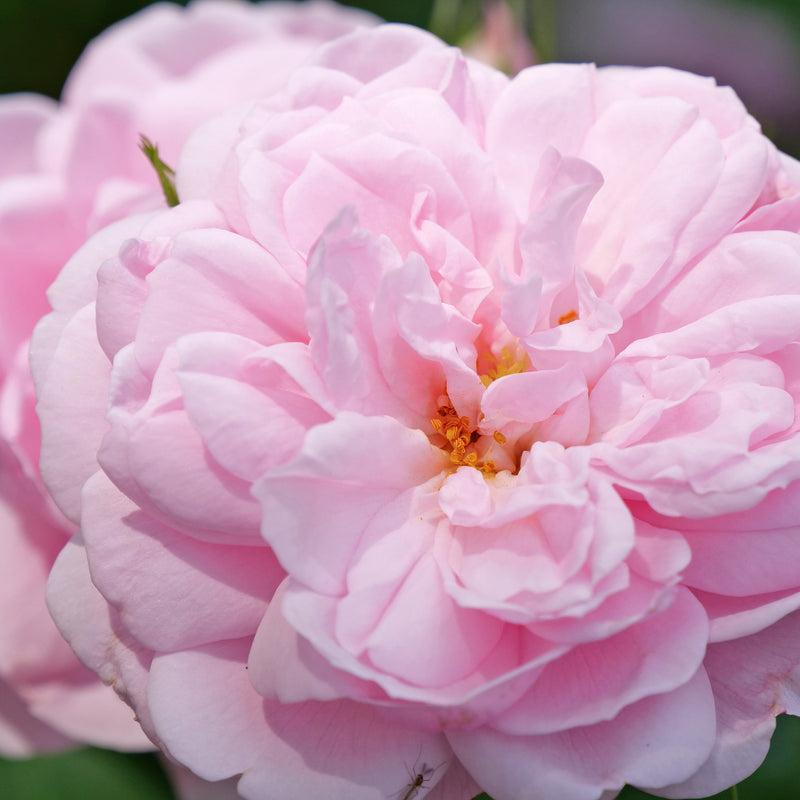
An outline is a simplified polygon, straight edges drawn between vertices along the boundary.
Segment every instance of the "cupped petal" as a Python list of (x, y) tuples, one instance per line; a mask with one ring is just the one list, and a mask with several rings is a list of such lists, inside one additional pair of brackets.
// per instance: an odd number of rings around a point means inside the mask
[[(357, 143), (346, 138), (334, 149), (328, 144), (323, 151), (309, 154), (301, 172), (292, 181), (283, 198), (284, 223), (289, 239), (299, 252), (307, 253), (321, 234), (323, 225), (347, 205), (356, 208), (363, 227), (377, 235), (387, 233), (402, 256), (406, 257), (414, 245), (410, 223), (417, 198), (422, 191), (431, 196), (431, 209), (436, 220), (469, 246), (474, 244), (470, 214), (458, 185), (435, 154), (411, 144), (385, 128), (385, 121), (375, 121), (376, 133), (359, 136)], [(361, 118), (365, 110), (345, 100), (340, 111), (335, 112), (332, 120), (326, 119), (322, 131), (311, 130), (317, 139), (330, 124), (366, 126)], [(392, 179), (388, 182), (385, 168), (387, 158), (392, 164)], [(316, 189), (320, 185), (328, 185), (329, 191), (323, 194)]]
[[(337, 637), (345, 625), (337, 626), (342, 612), (339, 599), (317, 594), (292, 581), (286, 588), (282, 612), (287, 621), (328, 663), (327, 670), (323, 661), (316, 661), (307, 650), (301, 652), (304, 664), (318, 679), (328, 683), (332, 691), (383, 705), (387, 697), (409, 723), (417, 727), (441, 729), (471, 727), (496, 717), (499, 710), (512, 704), (532, 684), (544, 665), (566, 652), (566, 647), (553, 644), (530, 634), (518, 626), (504, 625), (494, 646), (470, 674), (452, 684), (432, 687), (415, 685), (397, 677), (384, 668), (378, 669), (365, 658), (355, 653), (343, 636), (341, 642)], [(468, 614), (462, 618), (468, 622), (476, 617)]]
[[(475, 671), (496, 647), (503, 633), (504, 623), (479, 611), (460, 608), (445, 592), (436, 562), (430, 557), (419, 560), (399, 588), (378, 623), (366, 638), (364, 655), (379, 671), (391, 674), (407, 682), (428, 687), (435, 687), (452, 685)], [(408, 636), (401, 635), (408, 630)]]
[(612, 719), (625, 707), (643, 698), (674, 690), (691, 679), (703, 662), (708, 638), (708, 619), (701, 604), (686, 590), (680, 590), (669, 606), (616, 634), (595, 642), (581, 645), (546, 666), (531, 689), (493, 722), (493, 727), (505, 733), (517, 735), (546, 734)]
[[(450, 224), (440, 205), (445, 199), (426, 176), (424, 191), (418, 191), (419, 204), (413, 221), (420, 231), (416, 238), (426, 261), (434, 261), (430, 245), (434, 226), (451, 240), (451, 248), (457, 241), (480, 263), (486, 266), (510, 245), (516, 230), (507, 200), (503, 195), (489, 159), (482, 145), (482, 130), (485, 113), (484, 100), (475, 97), (475, 85), (470, 79), (471, 62), (456, 62), (448, 86), (435, 91), (418, 91), (414, 87), (378, 93), (370, 92), (362, 93), (359, 99), (368, 110), (387, 125), (395, 135), (414, 142), (417, 146), (436, 156), (458, 188), (461, 196), (459, 200), (468, 215), (467, 219), (458, 219), (458, 225)], [(489, 287), (485, 271), (481, 274), (476, 271), (472, 279), (486, 291)], [(442, 272), (438, 265), (432, 271)]]
[[(657, 385), (664, 376), (659, 367), (648, 375), (636, 365), (639, 376), (632, 380), (654, 381), (644, 394), (632, 394), (621, 406), (627, 418), (619, 431), (630, 440), (622, 448), (613, 443), (613, 427), (605, 436), (606, 440), (592, 444), (593, 458), (599, 467), (604, 462), (619, 482), (641, 493), (655, 510), (667, 516), (710, 517), (745, 510), (759, 503), (771, 490), (785, 487), (798, 477), (797, 452), (800, 445), (796, 435), (794, 402), (782, 370), (771, 358), (736, 352), (729, 356), (711, 359), (707, 367), (698, 359), (697, 369), (685, 362), (671, 360), (678, 381), (674, 398), (655, 399), (651, 395), (672, 393)], [(601, 414), (610, 397), (600, 397), (596, 406)], [(605, 389), (619, 390), (618, 376)], [(700, 376), (710, 366), (705, 383)], [(635, 408), (640, 400), (645, 402), (641, 408)], [(653, 362), (667, 364), (667, 358)], [(633, 376), (629, 373), (623, 384)]]
[(565, 446), (585, 443), (589, 429), (589, 401), (588, 390), (582, 371), (569, 364), (557, 369), (518, 373), (501, 377), (491, 383), (481, 398), (481, 410), (484, 415), (479, 427), (486, 431), (500, 430), (506, 438), (516, 439), (524, 435), (547, 441), (556, 441)]
[[(298, 455), (306, 432), (315, 425), (330, 421), (331, 416), (315, 399), (314, 394), (328, 406), (327, 395), (317, 379), (316, 393), (309, 396), (278, 361), (271, 359), (280, 351), (289, 356), (294, 372), (300, 372), (299, 360), (310, 361), (307, 347), (299, 343), (286, 343), (266, 348), (250, 339), (227, 333), (211, 332), (182, 337), (177, 344), (179, 363), (176, 373), (182, 389), (183, 402), (190, 420), (214, 458), (232, 474), (252, 483), (268, 470)], [(308, 377), (317, 377), (309, 363)], [(236, 409), (235, 416), (229, 413), (232, 408)]]
[(277, 589), (260, 623), (248, 655), (248, 670), (250, 681), (257, 692), (265, 698), (287, 703), (297, 703), (309, 700), (330, 701), (348, 697), (381, 700), (384, 696), (377, 686), (352, 674), (336, 668), (319, 652), (288, 622), (283, 613), (283, 600), (292, 579), (287, 578)]
[(477, 355), (474, 343), (479, 331), (478, 326), (447, 304), (443, 303), (427, 267), (421, 258), (412, 254), (402, 267), (387, 275), (381, 285), (375, 308), (375, 333), (381, 367), (393, 392), (413, 407), (434, 413), (429, 401), (440, 396), (442, 386), (446, 384), (448, 396), (460, 414), (476, 419), (483, 387), (475, 369)]
[(178, 527), (188, 535), (211, 540), (246, 543), (258, 537), (259, 509), (250, 494), (250, 483), (231, 474), (210, 455), (183, 407), (180, 384), (175, 372), (179, 356), (172, 346), (167, 350), (151, 382), (141, 369), (132, 343), (116, 355), (112, 376), (112, 395), (107, 416), (111, 426), (98, 453), (99, 461), (111, 479), (130, 497), (169, 526)]
[[(253, 486), (253, 494), (260, 501), (263, 512), (262, 535), (273, 548), (280, 562), (298, 579), (324, 593), (342, 593), (348, 565), (377, 512), (391, 503), (405, 506), (410, 501), (412, 489), (437, 474), (444, 468), (446, 457), (421, 431), (409, 429), (390, 417), (366, 417), (342, 411), (333, 421), (313, 428), (306, 437), (301, 454), (294, 461), (270, 471)], [(307, 502), (308, 495), (315, 498), (313, 505)]]
[[(579, 246), (579, 256), (589, 271), (607, 284), (603, 297), (627, 314), (637, 311), (682, 270), (683, 266), (733, 227), (755, 202), (766, 178), (768, 147), (760, 133), (746, 122), (727, 142), (692, 103), (673, 95), (622, 100), (603, 109), (578, 154), (600, 168), (606, 182), (588, 211)], [(632, 149), (624, 154), (611, 143), (619, 141), (619, 136), (624, 134)]]
[(308, 322), (311, 335), (311, 353), (338, 407), (374, 414), (387, 412), (412, 425), (421, 425), (432, 417), (445, 384), (462, 414), (475, 416), (482, 385), (473, 368), (476, 357), (473, 343), (479, 328), (443, 301), (422, 258), (412, 254), (404, 264), (387, 238), (376, 239), (365, 231), (357, 229), (353, 210), (344, 211), (327, 229), (312, 253), (308, 283), (309, 303)]
[(135, 339), (137, 359), (144, 370), (155, 370), (166, 347), (182, 335), (196, 332), (217, 330), (243, 335), (266, 344), (305, 339), (303, 320), (304, 306), (301, 287), (288, 277), (278, 262), (269, 254), (249, 240), (224, 230), (193, 230), (177, 236), (171, 244), (167, 258), (147, 277), (148, 297), (140, 318)]
[(593, 611), (615, 593), (624, 592), (632, 584), (625, 561), (635, 543), (633, 519), (622, 501), (609, 485), (586, 474), (585, 466), (553, 443), (536, 443), (519, 475), (484, 479), (465, 467), (447, 478), (439, 492), (440, 506), (453, 524), (446, 543), (441, 542), (439, 557), (448, 591), (461, 605), (482, 610), (521, 625), (556, 624), (565, 617), (575, 623), (589, 623)]
[(319, 49), (311, 60), (312, 65), (349, 74), (369, 87), (373, 92), (386, 91), (394, 85), (417, 85), (437, 87), (451, 75), (453, 62), (461, 57), (457, 51), (448, 52), (441, 45), (441, 41), (431, 34), (414, 26), (393, 24), (380, 26), (374, 31), (365, 36), (363, 32), (355, 32), (328, 43)]
[(111, 361), (121, 348), (135, 340), (140, 319), (149, 294), (148, 276), (170, 255), (174, 238), (187, 231), (198, 229), (219, 228), (224, 226), (224, 220), (217, 209), (206, 201), (183, 202), (168, 211), (144, 217), (138, 229), (132, 230), (121, 228), (116, 251), (100, 262), (96, 275), (97, 315), (98, 340)]
[(576, 158), (563, 157), (550, 146), (543, 153), (534, 184), (531, 212), (519, 234), (520, 263), (517, 271), (506, 270), (504, 277), (505, 289), (502, 299), (502, 318), (516, 337), (528, 337), (534, 330), (553, 327), (562, 316), (574, 310), (577, 303), (574, 286), (576, 237), (589, 204), (603, 183), (602, 174), (590, 163)]
[(401, 265), (399, 254), (388, 239), (375, 237), (367, 231), (356, 229), (356, 217), (353, 209), (346, 209), (330, 224), (310, 255), (307, 288), (308, 304), (307, 321), (310, 337), (310, 352), (315, 365), (337, 407), (374, 413), (403, 413), (402, 405), (392, 396), (380, 367), (377, 345), (372, 328), (375, 298), (383, 276)]

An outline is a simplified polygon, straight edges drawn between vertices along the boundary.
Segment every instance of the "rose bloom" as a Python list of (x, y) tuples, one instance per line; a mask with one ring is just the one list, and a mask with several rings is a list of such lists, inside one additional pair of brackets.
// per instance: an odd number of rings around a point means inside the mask
[(795, 419), (800, 386), (800, 170), (768, 142), (731, 90), (671, 69), (598, 69), (585, 65), (532, 66), (512, 80), (411, 27), (384, 26), (327, 44), (290, 77), (284, 92), (201, 125), (183, 149), (177, 171), (178, 207), (129, 217), (96, 234), (69, 262), (49, 291), (53, 311), (36, 328), (31, 353), (43, 429), (42, 474), (59, 507), (80, 529), (57, 559), (48, 587), (50, 607), (73, 649), (132, 705), (147, 733), (179, 761), (210, 781), (237, 775), (245, 799), (465, 800), (483, 790), (497, 800), (611, 798), (628, 782), (669, 798), (716, 793), (754, 771), (766, 753), (777, 713), (799, 711), (800, 647), (800, 440)]
[(0, 753), (19, 756), (80, 741), (123, 749), (151, 748), (128, 708), (73, 656), (51, 621), (44, 602), (45, 581), (56, 555), (76, 529), (48, 499), (38, 474), (39, 428), (27, 359), (28, 340), (37, 319), (48, 309), (44, 290), (77, 247), (97, 228), (136, 209), (165, 206), (155, 173), (137, 147), (140, 131), (158, 142), (164, 157), (175, 157), (195, 124), (239, 101), (268, 95), (283, 85), (291, 69), (320, 43), (373, 20), (367, 15), (325, 3), (256, 5), (228, 2), (196, 2), (187, 9), (161, 3), (114, 27), (90, 45), (70, 76), (60, 105), (45, 97), (20, 94), (0, 98), (0, 563)]

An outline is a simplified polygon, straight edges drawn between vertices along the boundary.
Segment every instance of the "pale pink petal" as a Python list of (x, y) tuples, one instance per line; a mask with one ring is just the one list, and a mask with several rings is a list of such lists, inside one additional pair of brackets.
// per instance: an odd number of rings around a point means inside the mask
[(226, 549), (184, 536), (149, 517), (113, 486), (104, 473), (98, 473), (87, 482), (83, 495), (84, 503), (82, 529), (93, 581), (106, 599), (119, 610), (122, 622), (130, 633), (146, 647), (158, 651), (182, 649), (213, 641), (253, 634), (272, 594), (284, 575), (267, 547), (232, 546)]
[[(708, 636), (708, 621), (702, 606), (684, 589), (668, 608), (617, 634), (597, 642), (580, 646), (548, 665), (529, 691), (495, 721), (494, 727), (507, 734), (525, 735), (555, 732), (614, 718), (623, 708), (643, 698), (676, 689), (692, 677), (702, 663)], [(574, 689), (568, 696), (560, 689), (566, 680)]]
[(708, 760), (696, 774), (678, 785), (659, 791), (663, 796), (678, 798), (695, 795), (704, 796), (715, 793), (748, 776), (759, 766), (766, 754), (775, 725), (775, 715), (785, 712), (797, 715), (800, 711), (800, 698), (797, 691), (798, 677), (797, 673), (800, 614), (794, 612), (761, 633), (710, 646), (705, 660), (714, 694), (717, 711), (717, 740)]
[[(97, 449), (107, 428), (104, 417), (108, 398), (108, 384), (111, 366), (96, 341), (94, 303), (84, 307), (66, 324), (62, 336), (55, 349), (45, 378), (37, 387), (39, 416), (42, 421), (42, 451), (40, 465), (43, 480), (59, 507), (69, 519), (77, 523), (80, 519), (80, 493), (82, 485), (97, 469)], [(32, 346), (34, 352), (38, 342), (35, 337)]]
[[(432, 447), (422, 432), (406, 428), (389, 417), (365, 417), (342, 411), (334, 421), (314, 428), (307, 436), (300, 456), (285, 466), (274, 469), (254, 485), (253, 492), (261, 503), (264, 513), (262, 534), (272, 547), (284, 567), (290, 564), (295, 575), (302, 581), (323, 591), (341, 591), (348, 564), (371, 519), (379, 509), (396, 500), (403, 504), (403, 495), (418, 483), (436, 475), (442, 469), (444, 454)], [(372, 450), (375, 460), (368, 461), (363, 458), (365, 444)], [(309, 491), (316, 499), (312, 505), (306, 501)]]
[[(249, 339), (226, 333), (209, 333), (183, 337), (178, 344), (180, 363), (177, 371), (188, 416), (215, 459), (235, 476), (253, 482), (268, 469), (285, 462), (299, 454), (304, 434), (313, 426), (330, 420), (330, 416), (312, 396), (305, 395), (302, 389), (272, 356), (276, 348), (286, 350), (287, 344), (266, 348)], [(291, 360), (295, 361), (308, 351), (299, 343)], [(226, 414), (230, 408), (238, 409), (235, 418)]]
[(471, 774), (495, 800), (512, 800), (534, 791), (542, 797), (556, 796), (565, 800), (596, 800), (604, 790), (620, 789), (625, 782), (646, 787), (655, 787), (691, 774), (703, 763), (714, 741), (714, 702), (706, 672), (701, 669), (686, 685), (672, 692), (647, 698), (625, 709), (612, 721), (545, 736), (509, 736), (486, 727), (475, 731), (448, 732), (447, 737), (458, 757), (469, 766)]
[(145, 370), (154, 370), (166, 345), (182, 335), (207, 330), (220, 330), (247, 336), (265, 344), (305, 339), (302, 322), (304, 308), (301, 288), (288, 278), (275, 260), (248, 240), (223, 230), (196, 230), (176, 238), (166, 258), (148, 278), (148, 298), (139, 321), (136, 339), (137, 358)]
[[(347, 701), (283, 705), (261, 699), (249, 683), (246, 667), (248, 641), (228, 641), (190, 651), (157, 657), (151, 671), (149, 699), (155, 709), (157, 729), (172, 753), (206, 780), (215, 780), (245, 771), (238, 791), (249, 800), (276, 798), (298, 800), (321, 795), (339, 800), (381, 800), (409, 783), (406, 765), (446, 763), (452, 756), (441, 734), (425, 733), (394, 725), (384, 720), (377, 710)], [(443, 767), (434, 779), (441, 779), (447, 770)], [(212, 730), (224, 733), (209, 735)]]
[[(141, 371), (132, 344), (118, 353), (114, 365), (111, 403), (108, 413), (110, 428), (98, 453), (99, 462), (114, 482), (156, 516), (194, 536), (208, 539), (247, 542), (258, 535), (259, 514), (257, 505), (249, 493), (250, 484), (227, 471), (210, 456), (182, 406), (180, 385), (174, 371), (179, 357), (173, 347), (167, 351), (153, 378), (152, 385)], [(175, 472), (176, 463), (182, 463), (182, 471)]]
[(800, 593), (794, 589), (742, 597), (735, 597), (713, 594), (694, 589), (693, 593), (704, 606), (711, 625), (709, 638), (709, 642), (723, 642), (757, 633), (767, 628), (800, 607)]
[[(60, 553), (51, 573), (47, 589), (47, 602), (59, 630), (81, 660), (136, 711), (136, 720), (151, 739), (155, 736), (145, 698), (148, 671), (153, 653), (135, 643), (120, 624), (118, 618), (91, 582), (86, 555), (80, 535), (76, 534)], [(120, 720), (121, 731), (130, 737), (131, 747), (145, 746), (146, 739), (137, 726), (131, 726), (132, 712), (126, 712), (125, 724)]]
[(556, 143), (560, 153), (564, 155), (577, 154), (594, 120), (594, 110), (591, 98), (595, 76), (594, 68), (587, 65), (554, 66), (546, 65), (536, 69), (525, 70), (510, 83), (493, 108), (487, 124), (487, 151), (493, 156), (497, 173), (510, 192), (518, 217), (525, 220), (529, 212), (530, 188), (533, 184), (545, 151)]

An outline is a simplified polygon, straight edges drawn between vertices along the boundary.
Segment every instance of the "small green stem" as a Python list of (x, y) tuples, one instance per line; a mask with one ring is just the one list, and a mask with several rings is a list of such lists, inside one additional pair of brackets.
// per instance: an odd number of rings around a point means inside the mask
[(179, 200), (174, 180), (175, 174), (174, 170), (161, 159), (158, 153), (157, 145), (153, 144), (146, 136), (141, 135), (140, 148), (151, 163), (156, 172), (164, 194), (168, 206), (173, 207), (179, 205)]
[(734, 785), (730, 787), (730, 792), (731, 800), (738, 800), (739, 798), (737, 785)]

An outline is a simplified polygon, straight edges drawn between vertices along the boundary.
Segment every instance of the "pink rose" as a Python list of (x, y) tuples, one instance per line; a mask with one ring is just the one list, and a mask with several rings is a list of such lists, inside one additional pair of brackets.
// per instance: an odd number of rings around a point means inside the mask
[(37, 327), (31, 353), (43, 428), (42, 473), (59, 507), (81, 530), (57, 559), (48, 588), (51, 611), (76, 652), (131, 704), (151, 737), (200, 776), (214, 780), (242, 773), (238, 791), (246, 798), (365, 800), (419, 797), (464, 800), (484, 789), (496, 800), (535, 796), (582, 800), (612, 797), (626, 781), (670, 798), (711, 794), (749, 774), (765, 756), (776, 713), (800, 711), (800, 532), (796, 523), (800, 453), (794, 413), (800, 398), (800, 182), (797, 164), (775, 151), (731, 91), (682, 72), (551, 65), (527, 69), (511, 81), (414, 28), (386, 26), (336, 40), (291, 75), (285, 91), (253, 107), (224, 114), (199, 128), (180, 155), (177, 208), (125, 219), (97, 234), (69, 261), (50, 291), (54, 311)]
[(68, 258), (93, 230), (134, 210), (162, 208), (165, 202), (152, 168), (138, 149), (140, 131), (158, 142), (163, 157), (175, 159), (188, 135), (198, 123), (233, 104), (268, 95), (283, 85), (290, 71), (320, 43), (373, 21), (371, 16), (327, 3), (257, 5), (201, 0), (186, 9), (159, 3), (113, 28), (90, 45), (67, 82), (62, 104), (30, 94), (0, 97), (0, 420), (0, 621), (0, 752), (19, 756), (80, 740), (123, 749), (150, 747), (128, 709), (79, 663), (50, 620), (44, 600), (45, 580), (55, 557), (76, 529), (47, 498), (38, 473), (39, 427), (27, 357), (28, 341), (36, 321), (48, 308), (44, 292)]

